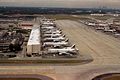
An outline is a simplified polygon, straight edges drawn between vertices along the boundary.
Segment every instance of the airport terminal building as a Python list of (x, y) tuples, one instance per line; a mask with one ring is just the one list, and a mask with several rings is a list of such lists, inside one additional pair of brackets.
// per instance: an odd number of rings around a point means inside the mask
[(40, 45), (41, 47), (40, 40), (40, 25), (36, 24), (34, 24), (34, 25), (31, 32), (27, 45), (27, 55), (38, 54), (40, 54), (40, 47), (41, 49)]

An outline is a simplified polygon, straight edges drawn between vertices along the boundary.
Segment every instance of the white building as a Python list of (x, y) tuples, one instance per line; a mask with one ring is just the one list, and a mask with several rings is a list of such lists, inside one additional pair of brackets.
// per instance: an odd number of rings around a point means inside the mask
[(32, 29), (29, 39), (27, 45), (27, 55), (38, 54), (40, 53), (40, 45), (41, 47), (40, 40), (40, 25), (35, 24)]

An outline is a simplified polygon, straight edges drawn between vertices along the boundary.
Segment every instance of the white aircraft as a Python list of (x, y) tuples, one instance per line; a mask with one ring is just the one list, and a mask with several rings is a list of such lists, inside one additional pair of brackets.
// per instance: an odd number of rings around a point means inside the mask
[(58, 39), (44, 39), (43, 42), (57, 42), (66, 41), (64, 40), (68, 41), (70, 39), (66, 38), (68, 39), (62, 39), (56, 38)]
[(57, 41), (61, 41), (65, 40), (65, 36), (59, 36), (61, 37), (53, 38), (54, 37), (49, 38), (45, 38), (44, 41), (48, 40), (52, 40), (55, 41), (53, 40)]
[(54, 23), (49, 21), (46, 21), (41, 24), (43, 25), (54, 25)]
[(104, 30), (104, 32), (115, 32), (117, 30), (113, 29), (107, 29), (109, 30)]
[(42, 35), (45, 37), (54, 36), (62, 36), (62, 34), (58, 33), (54, 34), (46, 34)]
[(56, 27), (52, 26), (47, 26), (43, 27), (40, 28), (44, 29), (54, 29)]
[(104, 30), (104, 27), (97, 27), (96, 30)]
[(48, 32), (46, 31), (50, 32), (59, 31), (63, 31), (60, 29), (54, 28), (52, 29), (42, 29), (43, 32)]
[(77, 49), (75, 49), (75, 45), (72, 45), (72, 47), (68, 47), (62, 48), (58, 49), (60, 48), (56, 49), (57, 48), (49, 49), (48, 48), (48, 52), (54, 53), (59, 52), (59, 53), (68, 52), (75, 52), (79, 50)]
[[(62, 35), (58, 35), (54, 34), (52, 35), (47, 35), (45, 36), (43, 35), (44, 38), (57, 38), (61, 37)], [(65, 35), (63, 35), (63, 37), (65, 37)]]
[(63, 31), (61, 29), (57, 28), (54, 28), (50, 29), (43, 29), (42, 31), (46, 32), (47, 31), (52, 32), (59, 31)]
[(63, 32), (59, 30), (54, 30), (56, 31), (48, 31), (42, 32), (45, 34), (61, 34)]
[(64, 42), (66, 41), (62, 42), (47, 42), (42, 45), (44, 46), (63, 46), (68, 45), (68, 42)]

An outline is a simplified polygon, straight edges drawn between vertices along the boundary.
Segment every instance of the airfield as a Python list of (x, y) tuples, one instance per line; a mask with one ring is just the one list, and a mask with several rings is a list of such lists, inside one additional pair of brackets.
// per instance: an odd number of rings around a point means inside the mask
[(0, 67), (0, 74), (3, 75), (9, 75), (7, 74), (14, 75), (21, 75), (25, 74), (30, 75), (34, 74), (35, 75), (44, 75), (50, 77), (55, 80), (90, 80), (99, 75), (107, 73), (120, 73), (120, 40), (110, 35), (105, 34), (101, 32), (95, 30), (77, 21), (72, 18), (71, 20), (56, 20), (57, 26), (60, 27), (70, 40), (72, 43), (76, 44), (76, 46), (80, 51), (80, 55), (83, 56), (85, 55), (89, 57), (90, 55), (93, 59), (93, 61), (89, 63), (85, 64), (64, 64), (25, 64), (27, 65), (21, 64), (2, 64)]

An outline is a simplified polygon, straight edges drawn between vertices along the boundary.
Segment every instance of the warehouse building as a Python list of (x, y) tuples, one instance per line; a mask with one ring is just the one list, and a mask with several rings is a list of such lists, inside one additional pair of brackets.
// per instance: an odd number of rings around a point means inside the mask
[(40, 45), (41, 47), (40, 42), (40, 25), (36, 24), (35, 24), (32, 29), (29, 39), (27, 45), (27, 55), (32, 56), (30, 55), (36, 54), (40, 54)]

